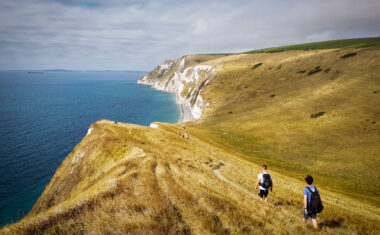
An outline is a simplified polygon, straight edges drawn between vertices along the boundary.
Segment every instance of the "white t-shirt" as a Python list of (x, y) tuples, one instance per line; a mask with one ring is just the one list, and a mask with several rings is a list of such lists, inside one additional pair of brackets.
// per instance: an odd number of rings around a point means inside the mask
[[(273, 180), (271, 175), (267, 172), (263, 172), (265, 173), (261, 173), (258, 175), (258, 179), (260, 182), (260, 184), (262, 184), (264, 179), (263, 178), (263, 174), (269, 174), (271, 181), (272, 179), (272, 183), (273, 185)], [(259, 188), (261, 190), (269, 190), (267, 189), (266, 189), (260, 185)]]

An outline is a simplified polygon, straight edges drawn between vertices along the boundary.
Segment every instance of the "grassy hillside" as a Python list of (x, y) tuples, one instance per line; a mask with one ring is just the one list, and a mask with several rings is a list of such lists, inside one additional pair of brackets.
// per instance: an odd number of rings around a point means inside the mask
[[(297, 177), (309, 173), (317, 176), (319, 182), (334, 191), (349, 194), (380, 206), (379, 192), (380, 140), (380, 77), (380, 50), (371, 48), (358, 49), (306, 51), (292, 51), (273, 54), (248, 54), (234, 55), (223, 58), (224, 62), (217, 69), (219, 78), (212, 81), (202, 95), (207, 99), (213, 101), (204, 116), (205, 120), (196, 124), (210, 133), (210, 138), (214, 138), (238, 152), (243, 153), (247, 159), (256, 163), (266, 162), (278, 171)], [(210, 62), (218, 64), (219, 60)], [(352, 56), (343, 58), (346, 54)]]
[(363, 38), (351, 39), (335, 40), (319, 42), (301, 44), (275, 47), (264, 49), (255, 50), (247, 52), (248, 53), (272, 52), (277, 52), (293, 50), (314, 50), (327, 49), (346, 48), (344, 49), (351, 48), (359, 48), (375, 46), (380, 46), (380, 37), (376, 37), (374, 38)]
[[(202, 97), (209, 103), (200, 120), (181, 125), (158, 123), (158, 129), (108, 121), (100, 121), (92, 125), (93, 131), (82, 140), (64, 161), (29, 214), (18, 223), (6, 226), (0, 232), (6, 234), (76, 234), (80, 233), (101, 234), (307, 234), (314, 233), (311, 228), (300, 223), (301, 216), (303, 180), (306, 174), (313, 174), (326, 208), (319, 217), (322, 234), (377, 234), (380, 229), (380, 185), (379, 181), (380, 151), (380, 47), (359, 47), (356, 39), (340, 48), (319, 50), (293, 50), (274, 53), (248, 53), (228, 55), (194, 55), (186, 57), (186, 65), (204, 64), (213, 66), (218, 74), (202, 89)], [(267, 205), (261, 203), (253, 188), (262, 163), (268, 164), (275, 183), (273, 192)], [(188, 139), (180, 137), (183, 132)]]
[[(200, 131), (189, 126), (185, 131), (180, 125), (158, 123), (158, 129), (106, 121), (100, 121), (92, 126), (93, 132), (84, 138), (62, 164), (29, 215), (16, 224), (3, 228), (0, 233), (15, 234), (76, 234), (80, 233), (101, 234), (276, 234), (284, 233), (303, 234), (312, 232), (311, 228), (300, 223), (300, 213), (303, 182), (272, 171), (275, 182), (275, 188), (268, 205), (264, 205), (257, 197), (253, 187), (260, 168), (256, 165), (242, 159), (240, 154), (232, 154), (220, 147)], [(320, 221), (323, 232), (327, 234), (352, 233), (374, 233), (380, 229), (377, 217), (379, 210), (344, 196), (340, 197), (321, 189), (326, 206)], [(190, 136), (189, 142), (180, 136), (179, 131)], [(219, 178), (217, 172), (225, 178)]]

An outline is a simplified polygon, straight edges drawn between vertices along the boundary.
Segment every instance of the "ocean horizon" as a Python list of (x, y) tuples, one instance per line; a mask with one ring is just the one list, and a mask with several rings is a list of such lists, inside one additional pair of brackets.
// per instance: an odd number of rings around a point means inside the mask
[(0, 71), (0, 173), (0, 227), (12, 222), (16, 222), (28, 213), (61, 163), (72, 150), (85, 136), (90, 125), (101, 119), (106, 119), (121, 122), (132, 123), (146, 126), (155, 121), (174, 123), (178, 122), (180, 115), (180, 110), (175, 101), (175, 95), (157, 90), (147, 86), (139, 85), (135, 82), (146, 72), (140, 71), (75, 71), (45, 70), (41, 73), (27, 73), (34, 70), (15, 70), (11, 71)]

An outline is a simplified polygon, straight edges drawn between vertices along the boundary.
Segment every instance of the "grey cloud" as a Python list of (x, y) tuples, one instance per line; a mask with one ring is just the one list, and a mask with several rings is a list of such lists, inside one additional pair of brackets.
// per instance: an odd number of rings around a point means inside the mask
[(375, 0), (359, 1), (352, 0), (310, 1), (245, 1), (241, 0), (229, 1), (186, 1), (182, 0), (148, 1), (131, 0), (127, 1), (112, 0), (108, 1), (43, 1), (1, 0), (0, 5), (0, 69), (35, 69), (56, 68), (79, 69), (150, 69), (166, 59), (175, 58), (184, 54), (236, 52), (273, 46), (323, 40), (356, 37), (379, 36), (380, 2)]

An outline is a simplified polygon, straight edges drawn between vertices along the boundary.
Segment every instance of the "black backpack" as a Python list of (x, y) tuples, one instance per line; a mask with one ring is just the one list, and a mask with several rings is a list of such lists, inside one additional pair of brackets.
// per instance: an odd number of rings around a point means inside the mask
[(263, 174), (263, 182), (259, 185), (266, 189), (268, 189), (272, 186), (272, 182), (270, 174), (266, 173), (268, 174)]
[(310, 202), (308, 203), (307, 208), (308, 214), (313, 214), (322, 212), (322, 211), (324, 207), (321, 200), (319, 193), (315, 186), (315, 191), (313, 192), (309, 187), (305, 187), (310, 191), (311, 194), (310, 198)]

